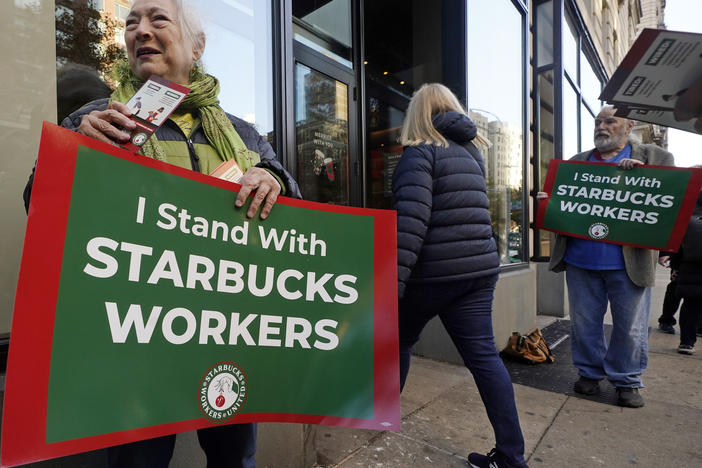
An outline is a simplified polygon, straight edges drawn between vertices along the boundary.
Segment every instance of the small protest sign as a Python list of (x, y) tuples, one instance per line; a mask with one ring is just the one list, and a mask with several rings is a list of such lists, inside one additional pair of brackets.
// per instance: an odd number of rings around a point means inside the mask
[(140, 156), (45, 122), (41, 142), (16, 299), (6, 381), (2, 429), (2, 466), (11, 466), (219, 424), (250, 422), (293, 422), (391, 430), (400, 430), (395, 216), (393, 212), (314, 203), (280, 197), (268, 219), (246, 218), (246, 209), (232, 207), (239, 185)]
[(153, 75), (143, 85), (129, 100), (126, 105), (132, 112), (131, 119), (136, 125), (135, 129), (131, 132), (129, 140), (124, 144), (124, 148), (133, 152), (138, 152), (151, 135), (163, 124), (190, 92), (189, 88)]
[(540, 201), (537, 216), (537, 227), (575, 237), (659, 250), (676, 251), (679, 247), (702, 184), (702, 170), (661, 166), (639, 166), (627, 171), (612, 164), (573, 161), (551, 160), (544, 189), (550, 197)]
[(601, 93), (600, 98), (617, 108), (617, 116), (681, 129), (687, 131), (698, 133), (692, 121), (677, 121), (672, 113), (678, 99), (702, 74), (702, 34), (696, 33), (647, 28), (643, 30)]

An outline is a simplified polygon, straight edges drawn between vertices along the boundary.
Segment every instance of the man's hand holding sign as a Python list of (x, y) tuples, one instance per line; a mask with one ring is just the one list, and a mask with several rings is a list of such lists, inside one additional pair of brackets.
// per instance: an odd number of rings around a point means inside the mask
[(583, 238), (607, 242), (665, 250), (677, 250), (696, 197), (696, 189), (702, 182), (699, 171), (662, 166), (672, 166), (672, 158), (655, 160), (652, 168), (651, 162), (627, 156), (628, 135), (633, 127), (633, 121), (614, 116), (614, 108), (608, 107), (603, 110), (595, 121), (595, 142), (597, 150), (567, 162), (558, 160), (551, 161), (544, 191), (538, 192), (539, 208), (537, 215), (537, 224), (539, 228)]

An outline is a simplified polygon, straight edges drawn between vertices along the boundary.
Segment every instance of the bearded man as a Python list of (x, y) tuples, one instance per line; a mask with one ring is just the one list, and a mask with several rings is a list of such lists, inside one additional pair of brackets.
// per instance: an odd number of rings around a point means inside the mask
[[(599, 381), (606, 378), (616, 387), (619, 406), (638, 408), (645, 404), (638, 390), (643, 387), (641, 376), (648, 364), (648, 325), (650, 310), (650, 288), (655, 282), (655, 268), (658, 256), (657, 251), (557, 235), (549, 268), (557, 273), (565, 270), (572, 328), (571, 335), (573, 362), (580, 376), (574, 385), (575, 392), (590, 395), (600, 392)], [(625, 171), (642, 164), (674, 166), (673, 155), (657, 146), (636, 143), (628, 139), (635, 122), (624, 118), (615, 117), (615, 107), (607, 106), (600, 111), (595, 120), (594, 140), (595, 149), (574, 155), (570, 160), (616, 164)], [(608, 303), (612, 312), (613, 329), (609, 343), (605, 340), (603, 322)]]

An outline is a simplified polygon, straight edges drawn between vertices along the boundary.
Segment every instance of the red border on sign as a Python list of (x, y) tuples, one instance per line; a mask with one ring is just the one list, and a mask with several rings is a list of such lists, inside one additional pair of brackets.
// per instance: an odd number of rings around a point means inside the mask
[[(65, 238), (78, 146), (82, 145), (122, 159), (189, 179), (236, 192), (240, 185), (141, 156), (67, 130), (44, 121), (16, 295), (3, 408), (1, 465), (10, 467), (160, 436), (220, 425), (204, 418), (46, 444), (46, 420), (50, 361), (54, 322)], [(373, 217), (374, 221), (374, 352), (374, 419), (339, 418), (319, 415), (270, 413), (238, 414), (226, 424), (252, 422), (288, 422), (400, 431), (400, 419), (396, 270), (396, 217), (392, 211), (339, 206), (280, 197), (276, 203), (321, 211)]]
[[(686, 171), (692, 174), (679, 209), (675, 224), (665, 248), (648, 246), (642, 244), (605, 240), (600, 241), (619, 245), (623, 245), (641, 248), (671, 252), (677, 252), (684, 236), (702, 186), (702, 169), (684, 168), (669, 166), (648, 165), (644, 167), (676, 171)], [(536, 218), (536, 228), (542, 229), (573, 237), (592, 240), (589, 236), (544, 227), (544, 219), (546, 210), (553, 188), (558, 168), (562, 164), (600, 165), (604, 163), (598, 163), (586, 161), (567, 161), (554, 159), (550, 161), (543, 191), (549, 194), (548, 198), (539, 200)]]

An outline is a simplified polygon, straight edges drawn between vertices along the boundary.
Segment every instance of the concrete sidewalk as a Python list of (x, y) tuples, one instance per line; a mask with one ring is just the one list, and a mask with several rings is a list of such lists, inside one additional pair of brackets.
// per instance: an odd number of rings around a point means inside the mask
[[(665, 335), (656, 329), (668, 276), (667, 270), (659, 269), (652, 299), (649, 367), (644, 376), (646, 388), (641, 391), (647, 404), (641, 409), (630, 409), (519, 385), (514, 385), (520, 419), (526, 442), (526, 455), (530, 467), (576, 468), (581, 467), (663, 467), (702, 468), (702, 342), (698, 342), (698, 354), (691, 356), (678, 355), (679, 335)], [(323, 427), (317, 428), (318, 467), (466, 467), (466, 455), (472, 451), (485, 453), (494, 447), (494, 436), (472, 377), (466, 368), (415, 357), (402, 398), (403, 427), (401, 433), (380, 432)], [(550, 319), (541, 317), (539, 327), (544, 327)], [(559, 346), (570, 346), (567, 339)]]

